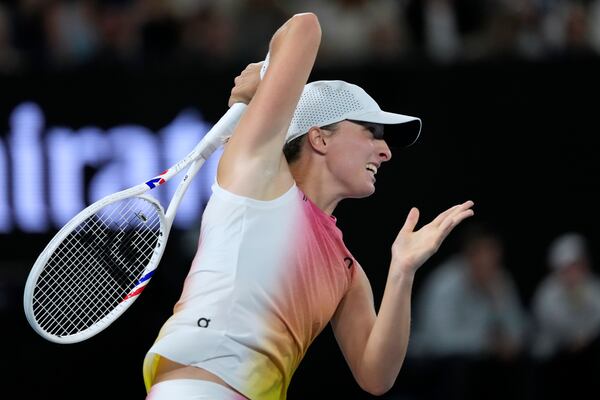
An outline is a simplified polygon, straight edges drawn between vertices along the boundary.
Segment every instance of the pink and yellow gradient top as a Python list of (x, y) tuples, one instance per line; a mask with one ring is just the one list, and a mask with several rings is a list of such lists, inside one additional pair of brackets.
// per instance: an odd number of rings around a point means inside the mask
[(293, 374), (310, 345), (330, 320), (350, 285), (355, 269), (360, 267), (344, 245), (341, 232), (335, 225), (335, 219), (324, 213), (294, 186), (286, 193), (273, 201), (258, 201), (233, 194), (214, 184), (212, 197), (204, 213), (198, 251), (173, 315), (164, 325), (144, 364), (144, 374), (147, 387), (152, 383), (157, 354), (178, 362), (204, 368), (220, 377), (234, 388), (252, 400), (284, 400)]

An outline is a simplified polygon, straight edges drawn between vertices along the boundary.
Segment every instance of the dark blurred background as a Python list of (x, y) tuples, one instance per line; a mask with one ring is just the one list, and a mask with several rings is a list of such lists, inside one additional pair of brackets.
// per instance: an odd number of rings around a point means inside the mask
[[(18, 397), (143, 399), (142, 360), (177, 298), (195, 249), (199, 219), (213, 178), (215, 158), (195, 183), (183, 216), (176, 224), (159, 270), (138, 302), (105, 331), (81, 344), (59, 345), (44, 340), (30, 328), (23, 313), (22, 298), (26, 278), (39, 253), (67, 219), (99, 196), (143, 181), (175, 162), (224, 113), (234, 77), (249, 63), (264, 59), (271, 34), (294, 12), (313, 11), (320, 17), (324, 39), (311, 79), (343, 79), (363, 86), (383, 109), (422, 117), (423, 129), (420, 141), (413, 147), (395, 152), (392, 161), (379, 170), (376, 195), (364, 200), (346, 200), (335, 212), (346, 242), (371, 279), (377, 307), (385, 285), (391, 245), (411, 206), (419, 207), (423, 224), (451, 205), (469, 199), (475, 200), (475, 220), (495, 228), (503, 242), (503, 266), (514, 282), (518, 299), (530, 322), (515, 361), (490, 361), (492, 353), (470, 354), (465, 358), (479, 367), (477, 372), (410, 350), (395, 386), (383, 399), (492, 398), (539, 399), (578, 393), (582, 389), (599, 391), (589, 367), (576, 370), (564, 366), (598, 366), (597, 331), (574, 353), (564, 350), (541, 359), (534, 352), (537, 326), (532, 307), (537, 288), (551, 272), (546, 257), (551, 241), (562, 232), (577, 231), (587, 237), (591, 262), (589, 281), (596, 280), (600, 234), (596, 213), (599, 202), (597, 141), (600, 52), (600, 1), (550, 0), (321, 0), (317, 1), (233, 0), (7, 0), (0, 2), (0, 310), (5, 357), (0, 368), (3, 386)], [(372, 398), (357, 387), (328, 327), (309, 351), (290, 386), (289, 399)], [(460, 226), (418, 273), (414, 291), (415, 303), (430, 273), (460, 249)], [(500, 366), (514, 366), (510, 375)]]

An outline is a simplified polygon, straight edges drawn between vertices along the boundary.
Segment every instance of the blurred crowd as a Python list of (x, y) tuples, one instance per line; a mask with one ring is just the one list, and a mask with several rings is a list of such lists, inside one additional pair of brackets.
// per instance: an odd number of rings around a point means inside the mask
[(599, 393), (600, 387), (596, 375), (600, 368), (600, 277), (594, 267), (588, 239), (579, 232), (561, 232), (548, 245), (545, 272), (534, 291), (530, 301), (525, 302), (517, 289), (517, 278), (506, 263), (504, 239), (492, 227), (473, 221), (462, 232), (462, 239), (458, 251), (433, 268), (415, 300), (415, 316), (408, 357), (413, 361), (416, 399), (545, 399), (587, 398), (591, 393)]
[(245, 63), (264, 58), (270, 36), (292, 13), (312, 10), (319, 16), (323, 31), (323, 43), (318, 61), (323, 66), (335, 61), (336, 66), (369, 63), (428, 61), (438, 63), (452, 63), (505, 57), (532, 60), (588, 55), (594, 56), (600, 53), (600, 0), (278, 0), (3, 0), (0, 4), (0, 74), (40, 69), (49, 70), (74, 68), (87, 65), (143, 66), (185, 63), (210, 66)]

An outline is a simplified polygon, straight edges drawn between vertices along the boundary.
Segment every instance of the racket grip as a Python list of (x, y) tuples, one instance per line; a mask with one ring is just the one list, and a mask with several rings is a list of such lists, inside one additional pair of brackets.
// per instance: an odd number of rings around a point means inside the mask
[(202, 158), (207, 159), (216, 149), (220, 147), (227, 138), (231, 136), (247, 105), (243, 103), (234, 103), (227, 111), (202, 139), (204, 143), (200, 152)]
[[(203, 140), (204, 144), (200, 154), (202, 158), (206, 159), (223, 144), (226, 139), (231, 136), (247, 105), (243, 103), (234, 103), (229, 109), (205, 136)], [(260, 71), (260, 79), (262, 80), (268, 68), (270, 57), (270, 50), (266, 56)]]

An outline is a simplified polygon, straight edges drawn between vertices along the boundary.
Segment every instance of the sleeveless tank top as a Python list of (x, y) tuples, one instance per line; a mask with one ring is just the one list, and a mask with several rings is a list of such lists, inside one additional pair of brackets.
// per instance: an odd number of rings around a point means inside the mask
[(213, 192), (203, 214), (198, 249), (172, 316), (166, 321), (144, 361), (144, 378), (147, 389), (151, 387), (159, 356), (163, 356), (176, 362), (203, 368), (218, 376), (250, 400), (284, 400), (292, 376), (311, 343), (329, 322), (350, 284), (358, 265), (346, 247), (335, 219), (322, 211), (294, 185), (279, 198), (268, 201), (256, 200), (231, 193), (214, 183)]

